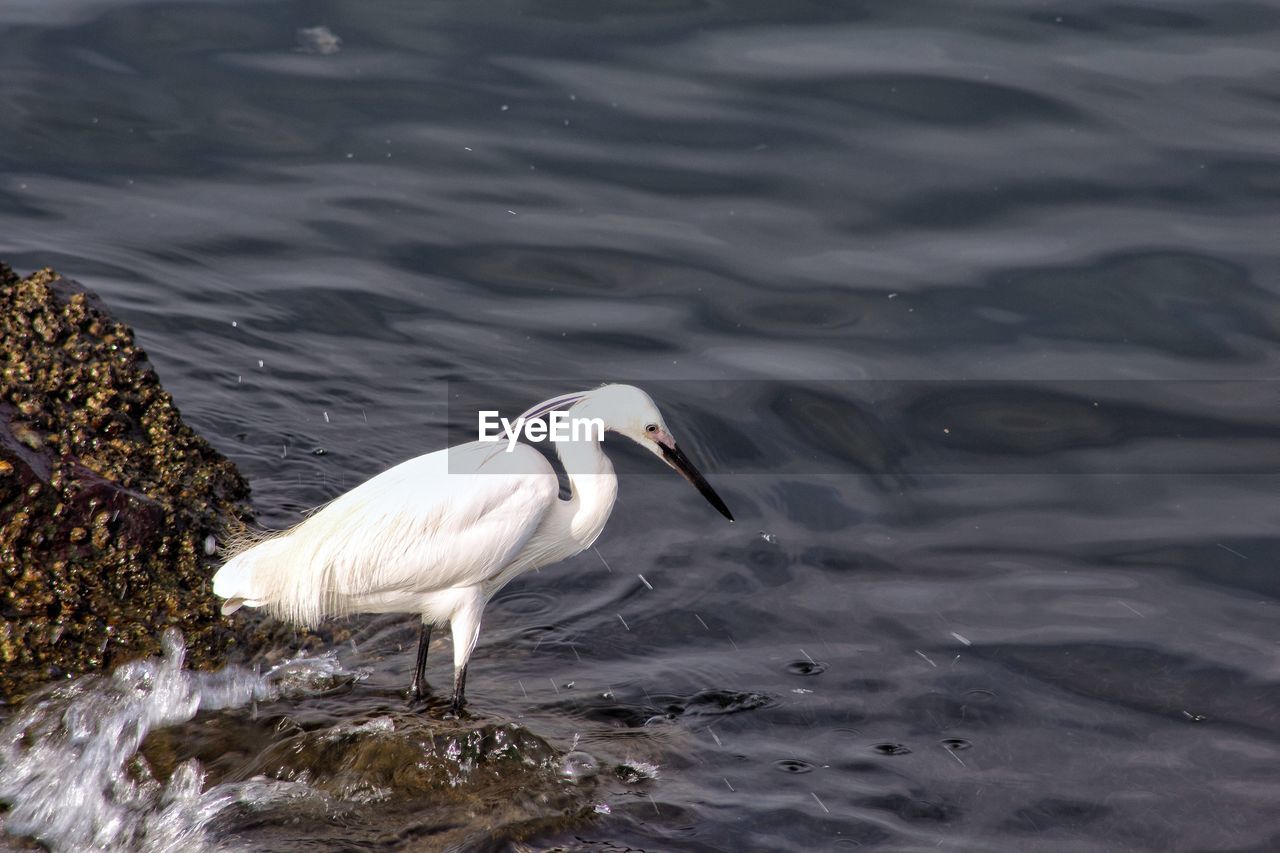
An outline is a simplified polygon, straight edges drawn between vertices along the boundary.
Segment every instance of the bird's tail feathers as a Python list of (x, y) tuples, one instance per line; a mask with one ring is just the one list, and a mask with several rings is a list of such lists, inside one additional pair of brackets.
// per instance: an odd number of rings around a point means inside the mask
[(232, 597), (223, 602), (221, 609), (221, 614), (225, 616), (230, 615), (238, 610), (246, 603), (246, 599), (238, 597)]
[(232, 519), (225, 524), (218, 537), (219, 541), (219, 547), (218, 552), (224, 561), (228, 562), (258, 545), (270, 539), (282, 535), (282, 531), (273, 531), (256, 527), (251, 527), (238, 519)]
[(337, 594), (333, 577), (332, 542), (343, 540), (320, 521), (324, 516), (312, 516), (291, 529), (277, 532), (244, 528), (229, 532), (222, 550), (228, 559), (213, 577), (213, 592), (224, 600), (222, 612), (229, 615), (243, 606), (264, 608), (274, 616), (290, 623), (310, 627), (317, 625), (326, 616), (345, 615), (346, 600)]
[(230, 615), (242, 606), (259, 607), (267, 603), (265, 595), (260, 592), (255, 570), (262, 557), (264, 548), (271, 541), (264, 539), (255, 544), (244, 541), (228, 543), (223, 552), (233, 554), (215, 574), (212, 580), (213, 594), (226, 600), (222, 607), (222, 615)]
[(325, 608), (324, 604), (314, 592), (315, 586), (307, 582), (306, 562), (298, 559), (297, 549), (289, 540), (291, 531), (276, 532), (246, 528), (228, 532), (221, 551), (228, 559), (213, 577), (213, 593), (224, 600), (221, 611), (226, 616), (243, 607), (265, 608), (273, 615), (293, 623), (308, 626), (318, 622)]

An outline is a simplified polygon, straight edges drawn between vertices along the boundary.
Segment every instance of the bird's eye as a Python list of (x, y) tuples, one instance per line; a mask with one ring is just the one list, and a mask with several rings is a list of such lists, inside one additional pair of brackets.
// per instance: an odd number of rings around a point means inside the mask
[(658, 424), (648, 424), (645, 429), (649, 433), (656, 433), (658, 430)]

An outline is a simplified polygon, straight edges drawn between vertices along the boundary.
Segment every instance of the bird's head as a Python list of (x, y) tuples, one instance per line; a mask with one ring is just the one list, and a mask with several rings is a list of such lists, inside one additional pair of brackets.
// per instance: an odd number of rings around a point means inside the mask
[(566, 395), (538, 405), (525, 414), (526, 418), (539, 416), (555, 409), (569, 407), (573, 417), (600, 419), (605, 429), (623, 435), (652, 452), (689, 481), (727, 520), (734, 521), (733, 516), (723, 501), (678, 446), (655, 403), (644, 391), (631, 385), (611, 384), (578, 394)]

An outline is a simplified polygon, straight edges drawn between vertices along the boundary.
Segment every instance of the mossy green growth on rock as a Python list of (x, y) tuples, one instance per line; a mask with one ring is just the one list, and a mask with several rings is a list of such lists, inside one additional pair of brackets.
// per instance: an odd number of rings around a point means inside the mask
[(189, 658), (196, 667), (217, 662), (234, 639), (209, 588), (213, 559), (205, 554), (205, 541), (231, 519), (247, 516), (248, 486), (232, 464), (186, 425), (128, 328), (112, 319), (98, 299), (47, 268), (21, 279), (0, 263), (0, 699), (14, 699), (39, 683), (76, 673), (100, 670), (134, 657), (156, 654), (165, 627), (178, 626), (187, 637)]

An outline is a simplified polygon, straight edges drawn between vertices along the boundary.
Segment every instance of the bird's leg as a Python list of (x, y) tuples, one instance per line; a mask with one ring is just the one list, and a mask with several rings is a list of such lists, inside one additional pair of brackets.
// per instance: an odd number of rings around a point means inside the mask
[(454, 662), (454, 692), (450, 709), (455, 716), (460, 716), (465, 702), (465, 684), (468, 662), (477, 642), (483, 608), (487, 598), (479, 585), (455, 590), (458, 602), (450, 616), (450, 624), (453, 640)]
[(463, 708), (465, 704), (465, 686), (467, 667), (466, 664), (455, 670), (453, 697), (450, 706), (450, 713), (456, 716), (461, 716)]
[(419, 700), (423, 698), (425, 691), (425, 673), (428, 651), (432, 629), (432, 624), (424, 621), (421, 626), (417, 655), (415, 673), (410, 690), (410, 700)]

